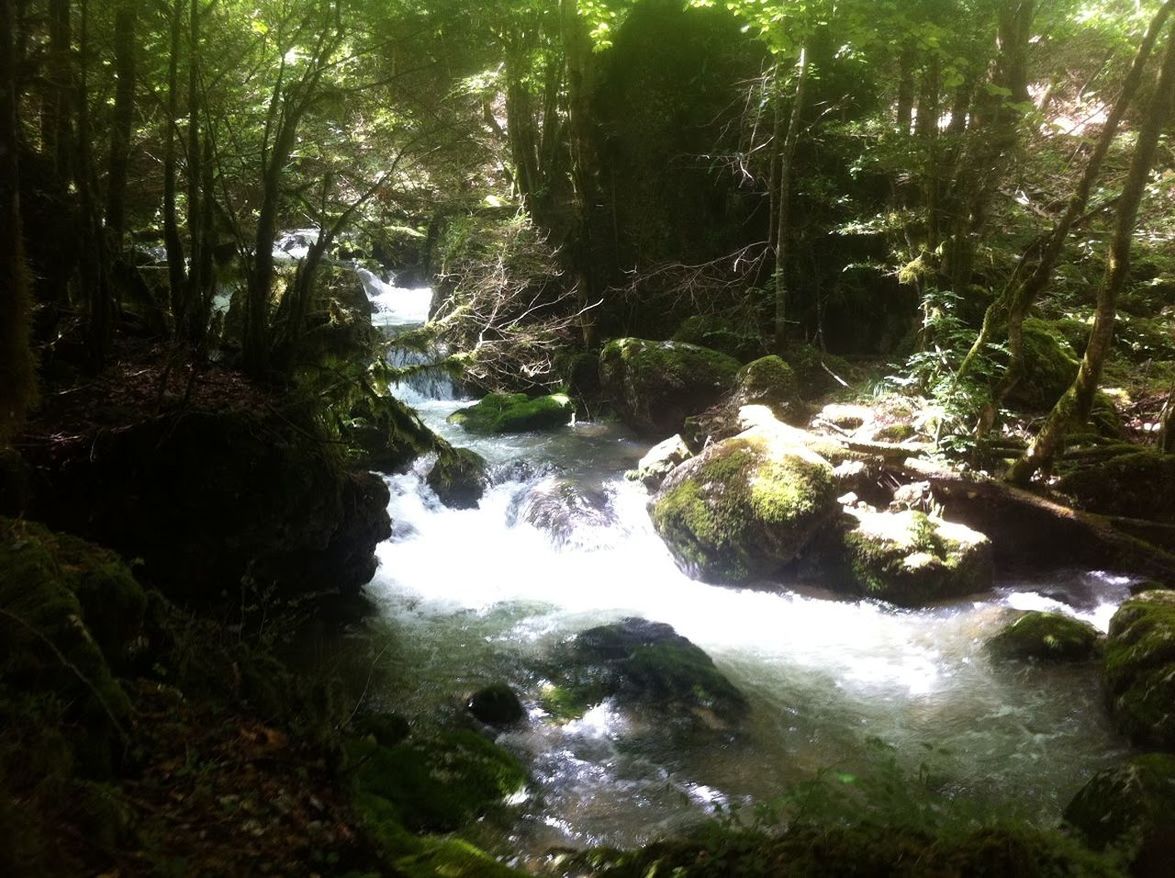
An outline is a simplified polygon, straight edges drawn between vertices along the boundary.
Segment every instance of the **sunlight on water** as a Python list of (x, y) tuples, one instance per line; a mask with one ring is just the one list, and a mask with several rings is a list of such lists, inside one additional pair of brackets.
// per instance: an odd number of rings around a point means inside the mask
[[(389, 478), (394, 536), (378, 548), (380, 567), (370, 588), (400, 649), (404, 710), (424, 712), (451, 708), (481, 684), (504, 680), (521, 692), (530, 722), (499, 737), (531, 767), (534, 782), (517, 823), (507, 830), (513, 849), (534, 851), (561, 844), (640, 844), (721, 807), (770, 799), (789, 784), (832, 766), (855, 770), (868, 759), (871, 739), (894, 746), (909, 771), (929, 758), (951, 791), (1012, 803), (1048, 820), (1092, 773), (1120, 756), (1124, 748), (1104, 718), (1096, 667), (995, 666), (982, 644), (1022, 609), (1063, 611), (1104, 628), (1131, 581), (1100, 572), (1061, 571), (1044, 580), (1005, 582), (986, 596), (920, 610), (905, 610), (776, 581), (757, 589), (729, 589), (695, 582), (680, 572), (648, 519), (646, 489), (622, 476), (648, 448), (618, 427), (586, 423), (545, 434), (474, 438), (445, 419), (465, 402), (420, 396), (411, 402), (428, 425), (456, 445), (472, 448), (489, 461), (495, 482), (475, 510), (445, 508), (423, 481), (431, 460), (420, 460), (413, 471)], [(630, 615), (667, 623), (706, 651), (751, 703), (750, 719), (740, 732), (704, 746), (682, 747), (660, 739), (652, 719), (605, 702), (575, 722), (555, 723), (538, 706), (544, 663), (554, 643), (579, 631)]]

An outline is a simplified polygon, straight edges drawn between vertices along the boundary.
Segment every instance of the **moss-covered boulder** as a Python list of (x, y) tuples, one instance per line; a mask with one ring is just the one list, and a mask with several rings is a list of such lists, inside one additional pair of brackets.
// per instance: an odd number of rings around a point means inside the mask
[(393, 746), (383, 746), (368, 739), (353, 741), (348, 745), (348, 761), (359, 793), (386, 801), (397, 820), (410, 830), (446, 832), (455, 830), (486, 813), (523, 789), (527, 781), (526, 771), (513, 756), (476, 732), (457, 730), (414, 735)]
[[(0, 683), (5, 696), (9, 687), (23, 694), (28, 711), (18, 710), (16, 714), (43, 715), (49, 703), (62, 706), (54, 724), (66, 734), (60, 758), (66, 762), (51, 769), (67, 776), (74, 767), (83, 774), (104, 775), (123, 750), (117, 746), (130, 729), (130, 702), (116, 678), (120, 670), (126, 669), (143, 626), (148, 598), (123, 561), (113, 552), (31, 522), (0, 518)], [(6, 697), (0, 700), (7, 730), (14, 731), (21, 719), (6, 708), (11, 706)], [(46, 741), (24, 751), (33, 765)], [(40, 733), (51, 741), (49, 729)]]
[(734, 406), (757, 404), (766, 405), (778, 419), (790, 423), (804, 417), (805, 409), (800, 395), (798, 382), (794, 370), (780, 357), (772, 355), (753, 360), (740, 370), (732, 399)]
[(662, 436), (678, 432), (687, 417), (711, 406), (732, 389), (741, 363), (725, 354), (695, 345), (679, 342), (623, 338), (610, 341), (601, 352), (599, 364), (601, 384), (604, 392), (625, 422), (644, 435)]
[(526, 712), (518, 696), (511, 687), (504, 683), (495, 683), (474, 692), (467, 701), (466, 708), (479, 721), (492, 726), (507, 726), (515, 724), (525, 718)]
[(674, 470), (662, 485), (650, 506), (653, 524), (683, 571), (702, 580), (723, 584), (737, 584), (776, 572), (802, 552), (817, 531), (832, 519), (837, 509), (837, 487), (832, 468), (824, 459), (802, 447), (776, 442), (762, 436), (745, 434), (712, 445)]
[(865, 595), (903, 606), (921, 606), (937, 600), (971, 594), (990, 588), (992, 580), (992, 559), (991, 544), (987, 537), (963, 525), (928, 516), (919, 511), (874, 512), (863, 509), (847, 510), (853, 525), (844, 535), (843, 542), (847, 557), (847, 571), (852, 582)]
[(562, 719), (575, 718), (608, 698), (619, 706), (639, 713), (652, 712), (671, 726), (691, 728), (729, 728), (743, 719), (749, 708), (744, 696), (715, 666), (707, 654), (668, 625), (635, 618), (630, 618), (584, 631), (558, 646), (550, 664), (551, 685), (543, 692), (542, 704), (551, 714)]
[(295, 412), (196, 411), (153, 418), (43, 450), (37, 465), (39, 483), (33, 511), (52, 527), (87, 537), (143, 562), (141, 576), (177, 598), (219, 599), (225, 594), (238, 595), (242, 578), (289, 594), (317, 590), (352, 592), (369, 580), (375, 568), (374, 546), (391, 534), (387, 488), (381, 479), (366, 472), (349, 473), (336, 448), (310, 419), (300, 420)]
[(387, 473), (403, 470), (418, 457), (438, 448), (438, 439), (409, 407), (392, 396), (364, 395), (353, 404), (341, 426), (342, 437), (348, 447), (355, 465)]
[(1076, 376), (1079, 363), (1075, 352), (1065, 339), (1063, 334), (1046, 321), (1036, 318), (1027, 318), (1023, 324), (1024, 376), (1008, 395), (1007, 400), (1009, 404), (1031, 411), (1046, 411), (1051, 408), (1071, 384)]
[(1066, 823), (1075, 828), (1089, 846), (1098, 851), (1116, 848), (1126, 857), (1131, 875), (1147, 878), (1165, 878), (1170, 875), (1175, 859), (1175, 756), (1163, 754), (1148, 754), (1133, 758), (1126, 764), (1099, 772), (1077, 794), (1065, 809), (1064, 816)]
[(1084, 509), (1106, 514), (1175, 522), (1175, 484), (1175, 455), (1143, 450), (1118, 456), (1073, 470), (1061, 479), (1058, 487)]
[(672, 470), (693, 455), (679, 433), (653, 446), (639, 461), (636, 469), (625, 474), (628, 478), (641, 482), (650, 492), (657, 490)]
[(1175, 751), (1175, 591), (1160, 590), (1146, 592), (1125, 602), (1111, 620), (1105, 648), (1104, 677), (1108, 706), (1118, 728), (1137, 743)]
[(1029, 611), (1010, 623), (984, 644), (991, 656), (1002, 660), (1081, 661), (1094, 657), (1100, 650), (1101, 633), (1091, 624), (1060, 613)]
[(533, 398), (524, 393), (491, 393), (482, 398), (478, 403), (454, 412), (448, 420), (475, 434), (487, 435), (556, 429), (568, 423), (574, 411), (574, 405), (566, 394), (555, 394)]
[(844, 359), (821, 350), (811, 345), (800, 343), (790, 343), (781, 356), (789, 365), (796, 377), (798, 391), (804, 400), (813, 400), (842, 386), (837, 379), (849, 380), (852, 369)]
[(425, 481), (447, 507), (458, 509), (469, 509), (477, 507), (489, 483), (487, 464), (484, 458), (469, 449), (457, 448), (442, 448)]
[(721, 352), (744, 363), (763, 357), (766, 352), (766, 347), (761, 337), (723, 318), (713, 315), (693, 315), (682, 322), (673, 335), (673, 341), (689, 343)]

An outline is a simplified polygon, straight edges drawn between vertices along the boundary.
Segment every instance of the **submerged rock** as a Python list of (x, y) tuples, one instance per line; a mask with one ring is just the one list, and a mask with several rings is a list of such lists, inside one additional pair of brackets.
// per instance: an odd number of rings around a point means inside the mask
[(1109, 709), (1119, 729), (1137, 744), (1175, 750), (1175, 591), (1159, 590), (1146, 592), (1125, 602), (1111, 619), (1105, 650), (1104, 678)]
[(505, 683), (497, 683), (480, 689), (469, 698), (467, 709), (475, 718), (488, 725), (495, 726), (508, 726), (520, 722), (527, 715), (517, 694)]
[(567, 479), (550, 476), (529, 487), (509, 510), (508, 522), (512, 525), (520, 520), (547, 534), (556, 546), (573, 545), (585, 549), (598, 548), (592, 535), (599, 536), (599, 531), (616, 521), (608, 497), (603, 491), (586, 489)]
[(778, 442), (761, 435), (744, 434), (709, 446), (702, 454), (683, 463), (670, 474), (651, 503), (652, 522), (683, 571), (704, 581), (735, 584), (772, 573), (799, 556), (819, 529), (836, 514), (838, 488), (831, 466), (822, 458), (801, 446)]
[(640, 481), (649, 491), (657, 490), (672, 470), (693, 455), (680, 435), (677, 434), (653, 446), (639, 461), (636, 469), (626, 474), (629, 478)]
[(554, 654), (551, 671), (552, 685), (543, 695), (544, 708), (559, 718), (575, 718), (606, 699), (613, 699), (619, 706), (639, 711), (651, 710), (668, 720), (711, 728), (724, 728), (737, 724), (749, 710), (744, 696), (715, 666), (707, 654), (668, 625), (639, 618), (627, 618), (619, 622), (586, 630), (560, 646)]
[(986, 642), (985, 647), (993, 656), (1000, 659), (1058, 661), (1080, 661), (1094, 657), (1099, 651), (1101, 635), (1099, 631), (1091, 624), (1060, 613), (1029, 611), (1008, 625)]
[(968, 595), (990, 588), (992, 579), (992, 547), (986, 536), (963, 525), (932, 517), (918, 511), (876, 512), (858, 508), (846, 510), (854, 522), (842, 539), (847, 559), (847, 571), (854, 582), (866, 595), (904, 606), (920, 606), (940, 599)]
[(1099, 772), (1077, 794), (1064, 811), (1064, 821), (1077, 829), (1087, 844), (1095, 850), (1116, 848), (1124, 854), (1131, 874), (1143, 878), (1167, 878), (1175, 861), (1175, 757), (1164, 754), (1148, 754), (1134, 758), (1125, 764)]
[(487, 464), (484, 458), (469, 449), (457, 448), (446, 448), (441, 450), (426, 479), (427, 483), (446, 506), (456, 509), (469, 509), (477, 507), (489, 482)]
[(471, 433), (487, 435), (555, 429), (567, 425), (574, 411), (574, 405), (566, 394), (556, 394), (531, 398), (524, 393), (490, 393), (473, 405), (454, 412), (448, 420)]
[(626, 424), (644, 435), (667, 435), (680, 430), (686, 417), (699, 412), (714, 404), (733, 387), (740, 365), (736, 359), (717, 351), (684, 342), (654, 341), (631, 338), (610, 341), (601, 352), (599, 367), (602, 388)]

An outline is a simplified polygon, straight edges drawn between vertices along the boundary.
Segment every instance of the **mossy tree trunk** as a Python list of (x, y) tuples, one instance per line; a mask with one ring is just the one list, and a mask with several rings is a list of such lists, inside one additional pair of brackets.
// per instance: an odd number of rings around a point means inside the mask
[(1104, 364), (1112, 343), (1116, 314), (1117, 299), (1127, 277), (1132, 239), (1138, 212), (1156, 153), (1158, 142), (1175, 96), (1175, 34), (1169, 31), (1164, 60), (1152, 101), (1139, 133), (1127, 178), (1119, 201), (1114, 234), (1110, 244), (1105, 275), (1098, 291), (1094, 322), (1087, 347), (1074, 382), (1052, 409), (1044, 425), (1023, 456), (1012, 465), (1006, 477), (1014, 483), (1026, 484), (1037, 471), (1049, 467), (1071, 428), (1087, 421)]
[(167, 108), (163, 163), (163, 229), (169, 276), (170, 302), (173, 315), (177, 322), (181, 319), (187, 280), (184, 249), (179, 231), (177, 208), (178, 170), (176, 121), (179, 113), (179, 67), (184, 0), (174, 0), (170, 10)]
[(31, 298), (24, 253), (19, 194), (19, 126), (17, 114), (16, 64), (14, 38), (17, 25), (12, 0), (0, 0), (0, 443), (4, 442), (18, 429), (35, 397), (35, 376), (34, 361), (30, 346)]
[(1152, 19), (1135, 55), (1120, 92), (1088, 159), (1080, 181), (1068, 201), (1065, 211), (1042, 244), (1038, 240), (1023, 254), (1011, 281), (1000, 296), (986, 310), (980, 332), (958, 370), (960, 380), (967, 376), (990, 341), (1002, 319), (1006, 314), (1010, 356), (1009, 366), (995, 394), (994, 403), (997, 407), (1023, 378), (1023, 323), (1037, 298), (1050, 283), (1057, 262), (1070, 232), (1085, 210), (1105, 157), (1117, 133), (1120, 124), (1138, 89), (1144, 69), (1159, 35), (1175, 5), (1175, 0), (1167, 0)]

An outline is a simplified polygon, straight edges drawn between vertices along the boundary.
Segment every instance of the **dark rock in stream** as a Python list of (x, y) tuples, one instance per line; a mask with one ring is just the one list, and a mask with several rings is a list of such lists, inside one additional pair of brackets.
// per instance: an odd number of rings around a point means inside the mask
[(556, 718), (576, 718), (608, 698), (624, 709), (643, 712), (651, 711), (671, 725), (684, 725), (694, 730), (734, 728), (749, 712), (746, 698), (716, 667), (707, 654), (668, 625), (639, 618), (627, 618), (619, 622), (586, 630), (556, 648), (549, 674), (552, 682), (543, 695), (543, 705)]
[(1136, 757), (1123, 765), (1099, 772), (1077, 794), (1064, 811), (1064, 819), (1082, 835), (1085, 842), (1097, 851), (1113, 847), (1121, 850), (1128, 862), (1130, 874), (1142, 878), (1168, 878), (1175, 863), (1175, 757), (1163, 754), (1150, 754)]
[(462, 448), (446, 448), (439, 452), (437, 460), (428, 473), (427, 482), (445, 506), (456, 509), (469, 509), (477, 507), (489, 483), (486, 460), (475, 452)]
[(525, 718), (526, 713), (516, 693), (505, 683), (497, 683), (480, 689), (471, 696), (467, 705), (468, 711), (481, 722), (491, 726), (503, 727), (515, 724)]

